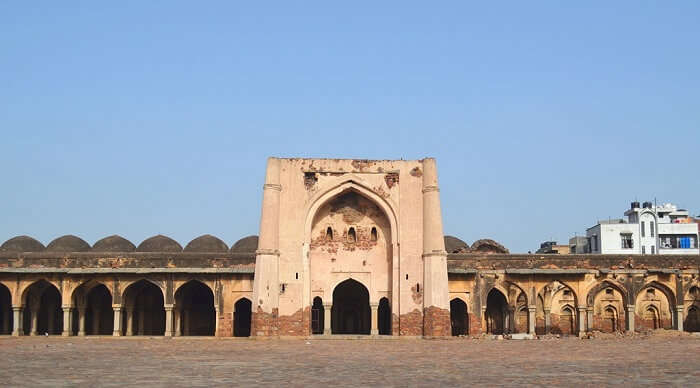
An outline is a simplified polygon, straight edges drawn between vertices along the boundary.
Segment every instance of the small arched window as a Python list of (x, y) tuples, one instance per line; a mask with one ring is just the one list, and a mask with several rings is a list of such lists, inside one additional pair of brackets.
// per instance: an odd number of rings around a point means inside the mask
[(325, 236), (327, 241), (332, 241), (333, 239), (333, 231), (331, 227), (329, 226), (326, 231), (326, 236)]
[(348, 242), (353, 243), (355, 243), (357, 240), (355, 229), (354, 227), (350, 227), (348, 231)]
[(376, 227), (372, 227), (370, 237), (371, 241), (375, 242), (378, 240), (378, 236)]

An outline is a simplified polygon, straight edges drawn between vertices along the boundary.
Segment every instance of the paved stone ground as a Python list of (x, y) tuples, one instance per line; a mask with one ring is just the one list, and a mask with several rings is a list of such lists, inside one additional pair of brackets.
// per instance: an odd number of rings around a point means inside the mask
[(118, 386), (124, 385), (159, 386), (209, 386), (213, 385), (258, 386), (293, 386), (344, 385), (398, 386), (531, 385), (584, 386), (612, 385), (657, 386), (665, 385), (684, 386), (700, 386), (700, 336), (667, 335), (631, 338), (536, 340), (480, 340), (462, 339), (440, 340), (310, 340), (272, 340), (264, 341), (224, 339), (76, 338), (44, 337), (0, 338), (0, 382), (4, 386)]

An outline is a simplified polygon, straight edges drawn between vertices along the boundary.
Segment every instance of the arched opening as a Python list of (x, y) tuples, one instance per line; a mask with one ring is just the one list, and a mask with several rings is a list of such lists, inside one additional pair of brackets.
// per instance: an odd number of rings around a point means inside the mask
[(529, 318), (528, 309), (527, 298), (524, 292), (520, 292), (516, 301), (515, 312), (515, 325), (514, 330), (511, 331), (514, 333), (524, 333), (528, 332), (529, 324)]
[(508, 310), (505, 295), (495, 288), (489, 292), (487, 298), (486, 321), (487, 329), (487, 333), (500, 335), (504, 333), (506, 328), (506, 319)]
[(372, 242), (376, 242), (378, 239), (378, 235), (376, 227), (372, 227), (371, 232), (370, 239)]
[(329, 241), (333, 241), (333, 231), (332, 227), (329, 226), (326, 230), (326, 240)]
[(467, 306), (465, 302), (458, 298), (450, 300), (450, 314), (451, 320), (452, 336), (468, 335), (468, 325)]
[(124, 326), (127, 335), (164, 335), (165, 329), (165, 314), (163, 294), (160, 288), (151, 282), (145, 280), (141, 280), (128, 287), (125, 291), (125, 299), (127, 307), (126, 322)]
[(569, 335), (575, 333), (575, 317), (573, 308), (569, 306), (565, 306), (561, 309), (561, 313), (559, 317), (559, 324), (558, 326), (561, 334), (565, 334)]
[(379, 335), (392, 335), (392, 324), (391, 309), (388, 298), (384, 297), (380, 299), (378, 310), (378, 327)]
[(60, 334), (62, 331), (62, 318), (61, 297), (60, 293), (56, 287), (50, 283), (44, 280), (40, 280), (31, 285), (27, 290), (26, 297), (26, 307), (24, 315), (23, 328), (24, 332), (32, 335), (43, 334)]
[(336, 286), (333, 292), (333, 300), (331, 326), (333, 334), (370, 334), (370, 319), (369, 292), (365, 286), (358, 282), (352, 279), (348, 279)]
[(182, 335), (187, 336), (213, 336), (215, 331), (215, 321), (216, 317), (214, 305), (214, 295), (210, 288), (197, 280), (193, 280), (186, 283), (179, 288), (175, 294), (175, 315), (177, 316), (175, 330)]
[(645, 326), (650, 329), (655, 330), (660, 328), (659, 314), (657, 310), (654, 306), (648, 306), (644, 312), (644, 316)]
[(2, 284), (0, 284), (0, 321), (2, 326), (0, 328), (0, 334), (11, 334), (13, 326), (12, 301), (11, 294), (8, 288)]
[(696, 306), (691, 306), (688, 310), (687, 315), (685, 319), (684, 326), (684, 330), (690, 332), (700, 332), (700, 309)]
[(600, 327), (601, 331), (610, 333), (618, 331), (618, 323), (617, 312), (615, 308), (611, 306), (607, 306), (604, 310), (602, 317), (602, 321)]
[(348, 231), (348, 242), (351, 243), (355, 243), (357, 242), (357, 238), (355, 229), (354, 227), (350, 227)]
[(234, 337), (249, 337), (251, 330), (251, 311), (252, 305), (251, 301), (246, 298), (241, 298), (235, 303), (234, 308)]
[(114, 314), (112, 306), (112, 295), (105, 285), (101, 284), (91, 288), (86, 296), (85, 323), (85, 332), (89, 335), (111, 335), (113, 331), (114, 322)]
[(311, 312), (311, 316), (312, 334), (323, 334), (324, 330), (324, 309), (322, 299), (319, 297), (314, 297)]

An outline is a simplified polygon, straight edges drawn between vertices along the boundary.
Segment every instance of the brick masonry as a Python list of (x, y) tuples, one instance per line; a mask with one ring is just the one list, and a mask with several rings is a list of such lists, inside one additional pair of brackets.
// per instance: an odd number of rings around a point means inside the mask
[(424, 309), (424, 314), (423, 335), (428, 337), (451, 336), (451, 330), (450, 311), (447, 309), (443, 309), (433, 306)]

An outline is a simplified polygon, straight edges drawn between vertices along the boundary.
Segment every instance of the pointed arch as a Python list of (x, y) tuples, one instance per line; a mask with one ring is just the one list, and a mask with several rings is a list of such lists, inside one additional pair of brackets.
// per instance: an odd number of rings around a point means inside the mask
[(10, 334), (12, 331), (14, 320), (12, 309), (12, 294), (9, 287), (2, 283), (0, 283), (0, 334)]
[(611, 281), (610, 279), (606, 279), (599, 282), (593, 287), (589, 291), (587, 295), (586, 301), (589, 306), (593, 306), (593, 302), (597, 294), (604, 289), (610, 287), (617, 290), (622, 295), (623, 303), (629, 304), (629, 293), (623, 285), (619, 283)]
[(205, 283), (196, 279), (191, 279), (178, 287), (174, 294), (175, 302), (175, 328), (176, 335), (180, 334), (188, 336), (211, 336), (215, 335), (216, 321), (216, 316), (214, 304), (214, 291)]
[(60, 334), (63, 328), (61, 294), (58, 288), (52, 283), (44, 279), (39, 279), (24, 289), (23, 294), (23, 304), (27, 307), (23, 316), (23, 325), (24, 333), (28, 333), (32, 335), (43, 334)]
[(385, 214), (389, 221), (391, 229), (391, 241), (392, 245), (399, 241), (398, 236), (397, 208), (391, 199), (383, 197), (375, 193), (370, 184), (355, 174), (349, 174), (337, 178), (329, 183), (325, 189), (320, 191), (313, 195), (307, 203), (304, 214), (306, 214), (304, 230), (304, 241), (308, 243), (311, 239), (311, 231), (314, 218), (319, 208), (331, 199), (349, 191), (353, 191), (365, 197), (375, 203)]

